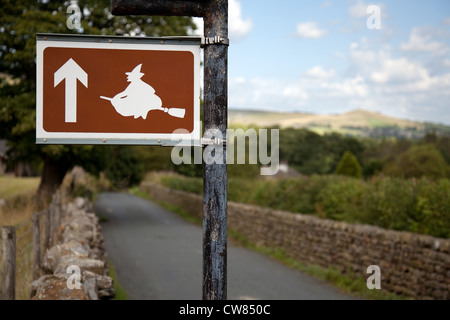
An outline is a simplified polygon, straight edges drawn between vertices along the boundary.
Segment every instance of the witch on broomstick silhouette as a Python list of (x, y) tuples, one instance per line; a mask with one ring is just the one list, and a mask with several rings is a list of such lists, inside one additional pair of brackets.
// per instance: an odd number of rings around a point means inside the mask
[(166, 108), (162, 107), (162, 100), (156, 95), (153, 87), (141, 80), (141, 77), (145, 74), (141, 72), (142, 64), (138, 64), (131, 72), (126, 72), (128, 82), (131, 82), (124, 91), (117, 94), (112, 98), (100, 96), (100, 98), (111, 101), (111, 103), (117, 112), (123, 116), (134, 116), (134, 120), (140, 117), (146, 119), (148, 112), (152, 110), (159, 110), (167, 113), (172, 116), (179, 118), (184, 118), (185, 114), (185, 109), (179, 108)]

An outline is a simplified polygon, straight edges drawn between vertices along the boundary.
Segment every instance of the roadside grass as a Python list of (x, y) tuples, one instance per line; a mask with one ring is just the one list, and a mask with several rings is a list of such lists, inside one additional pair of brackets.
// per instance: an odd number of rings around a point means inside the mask
[(113, 300), (128, 300), (128, 296), (126, 292), (123, 287), (119, 284), (115, 268), (110, 259), (108, 259), (107, 263), (108, 267), (109, 275), (113, 280), (115, 292), (115, 296)]
[(0, 226), (5, 226), (9, 225), (11, 226), (19, 224), (29, 219), (33, 212), (37, 208), (35, 195), (40, 182), (40, 178), (33, 177), (29, 178), (16, 177), (9, 175), (0, 176), (0, 199), (4, 200), (3, 205), (0, 205)]
[[(16, 226), (16, 287), (15, 288), (17, 300), (25, 300), (29, 299), (29, 290), (32, 279), (32, 271), (31, 256), (32, 252), (31, 243), (31, 222), (25, 222), (31, 218), (33, 212), (36, 212), (38, 207), (35, 195), (41, 178), (29, 178), (15, 177), (10, 175), (0, 176), (0, 198), (5, 201), (0, 207), (0, 226)], [(2, 255), (0, 249), (0, 261)], [(17, 227), (20, 223), (22, 227)]]
[(37, 207), (36, 201), (34, 195), (21, 195), (6, 203), (6, 205), (0, 207), (0, 226), (12, 226), (17, 225), (31, 218), (32, 213), (36, 211)]
[(29, 194), (34, 194), (37, 190), (40, 181), (40, 177), (17, 177), (10, 175), (0, 176), (0, 199), (4, 199), (7, 202), (12, 199), (18, 196), (21, 196)]
[[(233, 230), (228, 229), (228, 236), (233, 243), (263, 254), (268, 256), (294, 269), (330, 283), (342, 292), (350, 295), (356, 298), (371, 300), (405, 300), (406, 298), (381, 290), (371, 290), (366, 287), (366, 278), (358, 277), (348, 274), (342, 274), (337, 268), (333, 267), (325, 268), (317, 265), (305, 264), (291, 257), (282, 248), (272, 248), (251, 243), (245, 236)], [(140, 190), (138, 186), (129, 189), (129, 192), (142, 198), (153, 201), (157, 203), (168, 210), (176, 213), (190, 222), (202, 226), (201, 219), (194, 217), (180, 207), (153, 199), (148, 195)]]

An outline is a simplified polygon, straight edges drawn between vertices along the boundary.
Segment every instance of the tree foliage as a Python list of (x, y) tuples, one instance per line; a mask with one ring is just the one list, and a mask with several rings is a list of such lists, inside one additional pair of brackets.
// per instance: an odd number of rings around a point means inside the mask
[(391, 138), (376, 139), (372, 138), (357, 138), (334, 133), (320, 135), (306, 129), (285, 128), (280, 130), (280, 159), (288, 161), (289, 166), (306, 175), (335, 173), (339, 162), (346, 150), (353, 154), (362, 169), (362, 174), (366, 179), (381, 173), (392, 176), (419, 177), (423, 176), (434, 177), (448, 177), (450, 168), (450, 136), (439, 136), (434, 132), (430, 132), (419, 140), (411, 140)]
[(324, 174), (333, 173), (342, 154), (347, 150), (353, 153), (357, 158), (361, 157), (364, 148), (361, 142), (353, 137), (348, 137), (335, 133), (327, 134), (323, 136), (306, 129), (285, 128), (280, 130), (280, 159), (288, 161), (289, 165), (303, 174)]
[(341, 175), (343, 175), (351, 177), (360, 178), (362, 175), (362, 169), (360, 164), (357, 159), (350, 151), (346, 151), (343, 155), (336, 168), (335, 173)]
[(441, 178), (447, 176), (448, 167), (444, 158), (439, 150), (432, 144), (421, 145), (413, 146), (386, 165), (385, 172), (390, 175), (397, 176), (401, 176), (407, 178), (426, 176), (432, 178)]

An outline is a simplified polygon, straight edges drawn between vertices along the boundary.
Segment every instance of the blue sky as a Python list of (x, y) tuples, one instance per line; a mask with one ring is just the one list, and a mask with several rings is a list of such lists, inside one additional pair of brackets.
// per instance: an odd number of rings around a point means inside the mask
[[(278, 1), (256, 0), (229, 0), (229, 35), (231, 43), (229, 49), (229, 109), (237, 108), (307, 112), (323, 114), (340, 113), (359, 108), (378, 111), (391, 116), (422, 121), (429, 121), (450, 124), (450, 0), (417, 1), (413, 0), (394, 0), (378, 2), (371, 2), (360, 0), (282, 0)], [(376, 5), (380, 10), (381, 29), (368, 29), (367, 20), (374, 21), (374, 11), (367, 12), (368, 5)]]

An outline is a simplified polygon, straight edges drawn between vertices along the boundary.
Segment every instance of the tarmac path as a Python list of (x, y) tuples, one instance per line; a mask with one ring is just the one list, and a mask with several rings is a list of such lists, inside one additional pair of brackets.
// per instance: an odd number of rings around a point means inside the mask
[[(201, 299), (202, 293), (202, 231), (200, 227), (187, 221), (175, 214), (150, 201), (125, 193), (102, 193), (95, 205), (97, 215), (108, 218), (102, 225), (106, 251), (116, 270), (118, 281), (128, 294), (130, 299), (181, 300)], [(228, 299), (306, 300), (313, 299), (352, 299), (352, 297), (342, 293), (325, 282), (288, 267), (269, 257), (245, 248), (234, 245), (228, 240), (228, 270), (227, 291)]]

